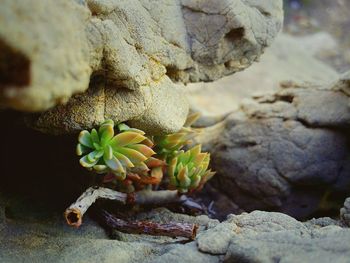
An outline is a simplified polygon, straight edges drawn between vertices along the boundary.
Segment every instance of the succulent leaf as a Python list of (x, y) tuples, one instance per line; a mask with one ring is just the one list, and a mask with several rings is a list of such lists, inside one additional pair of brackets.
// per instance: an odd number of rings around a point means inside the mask
[(209, 165), (210, 157), (209, 153), (201, 153), (201, 145), (198, 145), (187, 151), (179, 151), (175, 157), (171, 159), (168, 163), (167, 172), (169, 179), (169, 189), (178, 189), (178, 191), (183, 193), (201, 188), (205, 182), (206, 182), (215, 174), (211, 170), (207, 170)]
[(108, 167), (105, 165), (94, 165), (93, 168), (97, 173), (106, 173), (108, 171)]
[[(149, 146), (150, 140), (144, 136), (144, 132), (140, 130), (131, 128), (124, 124), (119, 124), (118, 127), (119, 131), (115, 135), (114, 122), (111, 120), (107, 120), (102, 123), (98, 130), (92, 128), (91, 132), (85, 130), (80, 132), (76, 149), (77, 155), (82, 156), (79, 161), (81, 165), (89, 170), (93, 170), (99, 173), (110, 173), (115, 175), (117, 180), (125, 180), (128, 170), (136, 168), (143, 171), (148, 171), (149, 169), (144, 162), (156, 153)], [(147, 144), (143, 144), (144, 140)]]
[(91, 151), (91, 148), (89, 148), (79, 143), (78, 142), (76, 149), (76, 153), (79, 157), (80, 156)]
[(90, 168), (94, 166), (97, 162), (98, 161), (94, 161), (92, 162), (88, 160), (87, 156), (83, 156), (85, 157), (82, 157), (79, 161), (82, 166), (86, 168)]
[(127, 157), (130, 161), (134, 163), (138, 163), (143, 162), (147, 160), (147, 157), (145, 156), (141, 153), (136, 150), (129, 148), (125, 147), (121, 147), (117, 149), (119, 150), (118, 151)]
[(113, 147), (122, 147), (127, 145), (136, 144), (142, 142), (145, 138), (144, 136), (138, 133), (130, 131), (125, 131), (127, 132), (123, 132), (113, 137), (114, 138), (110, 141), (110, 145)]
[(201, 114), (198, 112), (193, 112), (195, 113), (190, 113), (188, 116), (184, 125), (184, 127), (189, 127), (193, 124), (200, 118)]
[(198, 131), (190, 127), (189, 126), (198, 119), (199, 115), (197, 113), (189, 115), (184, 127), (180, 131), (176, 133), (162, 136), (154, 136), (154, 142), (156, 146), (155, 150), (160, 157), (164, 159), (170, 159), (174, 157), (184, 146), (190, 144), (193, 138), (194, 138), (198, 135)]
[(144, 156), (149, 157), (155, 154), (155, 152), (150, 148), (145, 145), (141, 144), (133, 144), (135, 145), (130, 145), (129, 148), (133, 149), (143, 154)]
[(93, 148), (93, 144), (90, 133), (89, 132), (84, 130), (85, 131), (81, 131), (78, 138), (79, 143), (89, 148)]
[(114, 129), (112, 125), (102, 125), (99, 130), (99, 134), (101, 134), (101, 144), (104, 145), (110, 140), (113, 138), (114, 134)]
[(98, 144), (100, 143), (99, 135), (98, 134), (96, 130), (97, 129), (92, 129), (90, 134), (91, 136), (92, 142)]
[(124, 155), (118, 152), (114, 152), (114, 154), (119, 160), (122, 164), (124, 167), (128, 167), (129, 168), (134, 167), (134, 164)]

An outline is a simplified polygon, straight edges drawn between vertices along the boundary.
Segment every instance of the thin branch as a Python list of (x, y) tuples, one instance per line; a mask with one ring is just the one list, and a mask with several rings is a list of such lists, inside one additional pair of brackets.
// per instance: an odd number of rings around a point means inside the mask
[(136, 221), (130, 222), (117, 218), (111, 214), (104, 210), (102, 210), (102, 217), (106, 225), (121, 232), (137, 234), (143, 234), (159, 236), (179, 237), (183, 237), (188, 238), (194, 240), (197, 233), (198, 225), (194, 224), (186, 223), (174, 223), (172, 222), (164, 224), (157, 223), (146, 221)]
[(127, 194), (116, 191), (108, 188), (98, 187), (90, 187), (65, 211), (64, 216), (68, 224), (75, 227), (79, 227), (82, 223), (82, 218), (84, 214), (91, 205), (98, 199), (103, 199), (114, 200), (122, 203), (123, 204), (153, 204), (158, 205), (170, 203), (182, 203), (187, 204), (187, 197), (183, 195), (178, 195), (178, 192), (175, 190), (171, 190), (153, 191), (147, 190), (136, 192), (131, 194)]
[(82, 223), (82, 218), (84, 214), (91, 205), (99, 198), (119, 201), (125, 205), (127, 201), (127, 194), (115, 191), (107, 188), (97, 187), (90, 187), (65, 211), (64, 216), (68, 224), (75, 227), (79, 227)]

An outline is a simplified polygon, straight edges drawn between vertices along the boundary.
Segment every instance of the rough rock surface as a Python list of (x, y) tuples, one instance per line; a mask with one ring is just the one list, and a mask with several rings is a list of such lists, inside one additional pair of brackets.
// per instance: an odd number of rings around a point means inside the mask
[(78, 132), (81, 130), (97, 126), (106, 119), (111, 119), (116, 123), (128, 121), (134, 127), (140, 128), (146, 132), (154, 135), (160, 133), (171, 133), (179, 130), (183, 125), (188, 113), (188, 106), (187, 101), (183, 96), (183, 87), (179, 85), (173, 85), (170, 80), (165, 79), (148, 87), (142, 87), (138, 90), (132, 91), (126, 88), (115, 88), (106, 86), (101, 78), (93, 80), (87, 92), (74, 96), (64, 105), (57, 106), (52, 109), (40, 114), (29, 114), (26, 119), (28, 124), (35, 129), (46, 133), (55, 134), (61, 134)]
[(40, 219), (30, 216), (22, 211), (19, 218), (14, 216), (7, 218), (0, 231), (0, 262), (131, 262), (203, 262), (207, 263), (228, 262), (276, 262), (276, 258), (281, 262), (306, 262), (311, 256), (319, 262), (346, 262), (350, 256), (350, 230), (344, 227), (337, 221), (327, 218), (315, 219), (302, 223), (284, 214), (256, 211), (249, 214), (230, 215), (227, 220), (221, 223), (205, 216), (193, 217), (174, 213), (162, 208), (138, 215), (136, 219), (145, 219), (160, 222), (176, 221), (181, 222), (194, 222), (200, 225), (199, 235), (194, 241), (185, 243), (183, 239), (126, 234), (114, 231), (110, 237), (93, 221), (86, 217), (83, 226), (79, 229), (74, 229), (65, 225), (57, 215)]
[(344, 203), (344, 206), (341, 208), (340, 213), (340, 217), (343, 222), (348, 226), (350, 226), (350, 198), (347, 198)]
[(256, 211), (249, 214), (244, 214), (237, 216), (230, 216), (228, 221), (237, 225), (236, 235), (231, 241), (223, 262), (309, 262), (311, 258), (318, 262), (348, 262), (349, 258), (349, 241), (350, 230), (343, 228), (330, 219), (324, 218), (310, 221), (303, 224), (286, 215), (278, 213)]
[(319, 60), (316, 56), (318, 54), (328, 53), (339, 49), (334, 39), (328, 34), (324, 32), (320, 32), (315, 34), (302, 37), (291, 36), (285, 33), (281, 33), (261, 57), (259, 63), (256, 63), (242, 72), (221, 79), (211, 83), (194, 83), (187, 86), (189, 93), (189, 100), (191, 108), (201, 112), (205, 116), (215, 117), (223, 115), (239, 109), (242, 100), (257, 94), (264, 94), (276, 92), (279, 88), (281, 81), (292, 81), (298, 83), (311, 83), (319, 85), (335, 81), (339, 78), (339, 74), (329, 66)]
[(222, 122), (208, 129), (199, 140), (205, 143), (207, 148), (212, 154), (212, 167), (219, 173), (214, 179), (215, 186), (222, 190), (242, 209), (249, 211), (257, 209), (281, 211), (299, 218), (304, 218), (322, 210), (335, 209), (348, 194), (350, 182), (350, 150), (349, 145), (350, 111), (349, 96), (342, 90), (347, 89), (349, 75), (344, 75), (341, 80), (330, 86), (320, 86), (296, 85), (292, 83), (283, 83), (281, 90), (272, 95), (257, 97), (253, 100), (246, 100), (239, 111), (233, 113)]
[[(31, 4), (24, 5), (19, 1), (6, 0), (2, 5), (0, 13), (0, 36), (2, 55), (0, 61), (0, 104), (4, 106), (26, 111), (44, 110), (66, 101), (74, 94), (86, 90), (91, 76), (102, 76), (105, 81), (96, 96), (100, 101), (99, 106), (105, 108), (106, 118), (113, 110), (108, 109), (113, 106), (119, 107), (114, 119), (136, 119), (134, 124), (147, 128), (154, 126), (155, 132), (165, 119), (170, 119), (178, 113), (171, 110), (179, 105), (180, 110), (179, 117), (161, 127), (162, 132), (175, 131), (183, 124), (188, 106), (183, 94), (176, 89), (173, 81), (187, 82), (210, 81), (241, 70), (251, 65), (271, 42), (281, 28), (282, 22), (282, 1), (267, 1), (263, 3), (253, 0), (225, 0), (218, 3), (211, 1), (182, 0), (172, 1), (142, 1), (97, 0), (75, 1), (70, 0), (48, 1), (31, 0)], [(61, 106), (39, 117), (38, 129), (51, 131), (50, 124), (63, 132), (75, 132), (77, 127), (89, 127), (101, 117), (100, 107), (94, 112), (90, 104), (81, 105), (77, 101), (85, 100), (86, 95), (81, 95), (65, 106)], [(135, 103), (124, 117), (122, 106), (128, 103), (128, 97), (118, 105), (110, 105), (103, 92), (110, 89), (135, 91), (130, 102), (144, 102), (145, 111)], [(158, 85), (162, 91), (173, 89), (174, 98), (166, 98), (157, 92)], [(169, 100), (161, 102), (169, 107), (169, 111), (155, 110), (158, 99)], [(156, 94), (149, 100), (142, 98), (145, 92)], [(114, 92), (115, 101), (119, 101), (121, 97)], [(90, 121), (85, 114), (89, 111), (92, 116)]]

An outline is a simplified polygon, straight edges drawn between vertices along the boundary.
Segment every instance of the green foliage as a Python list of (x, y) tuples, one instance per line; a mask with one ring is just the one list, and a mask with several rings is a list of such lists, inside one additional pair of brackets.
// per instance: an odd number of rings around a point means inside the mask
[[(91, 132), (84, 130), (79, 134), (78, 143), (76, 151), (80, 157), (80, 164), (84, 167), (99, 174), (104, 174), (104, 183), (113, 185), (123, 192), (131, 192), (143, 189), (143, 188), (166, 183), (168, 189), (176, 189), (180, 192), (183, 193), (201, 189), (204, 183), (212, 177), (215, 173), (208, 169), (210, 158), (210, 154), (201, 152), (201, 145), (198, 145), (186, 151), (182, 149), (189, 145), (196, 135), (197, 137), (198, 131), (190, 127), (193, 122), (199, 117), (198, 114), (190, 114), (183, 128), (177, 133), (161, 136), (147, 137), (143, 131), (132, 128), (122, 123), (116, 126), (112, 120), (107, 120), (101, 124), (98, 130), (92, 128)], [(162, 178), (165, 173), (166, 177)]]
[(153, 138), (156, 146), (155, 150), (160, 158), (166, 160), (172, 157), (177, 154), (178, 151), (182, 149), (185, 145), (188, 145), (191, 141), (197, 134), (197, 133), (190, 128), (184, 127), (179, 132), (172, 134), (161, 136), (156, 136)]
[(171, 188), (175, 188), (179, 190), (179, 192), (183, 193), (197, 189), (202, 187), (204, 183), (210, 179), (215, 173), (208, 169), (209, 164), (210, 160), (210, 153), (201, 153), (201, 145), (198, 145), (187, 151), (181, 151), (174, 157), (170, 161), (168, 166), (167, 171), (169, 177), (169, 181)]
[(148, 170), (147, 166), (144, 162), (151, 156), (155, 154), (153, 150), (143, 142), (147, 141), (143, 131), (136, 129), (131, 129), (127, 126), (123, 124), (119, 126), (119, 131), (115, 136), (114, 123), (112, 120), (107, 120), (102, 124), (98, 130), (94, 129), (89, 132), (85, 130), (79, 134), (78, 143), (76, 151), (78, 156), (83, 156), (80, 160), (80, 164), (87, 169), (96, 171), (98, 173), (105, 173), (112, 172), (119, 180), (124, 180), (129, 169), (136, 168), (143, 170)]
[(153, 139), (156, 146), (155, 150), (159, 158), (166, 160), (168, 160), (175, 156), (178, 152), (180, 150), (185, 146), (191, 143), (191, 141), (199, 134), (196, 130), (190, 127), (198, 118), (199, 114), (195, 113), (189, 115), (183, 127), (179, 132), (172, 134), (161, 136), (155, 136)]

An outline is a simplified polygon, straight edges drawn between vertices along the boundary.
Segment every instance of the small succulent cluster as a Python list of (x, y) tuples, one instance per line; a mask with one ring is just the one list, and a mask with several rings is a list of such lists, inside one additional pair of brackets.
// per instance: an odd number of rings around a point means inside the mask
[(155, 143), (155, 150), (158, 156), (163, 159), (168, 161), (172, 158), (185, 146), (191, 144), (193, 139), (197, 136), (198, 132), (194, 129), (190, 127), (199, 117), (199, 114), (195, 113), (189, 115), (184, 125), (180, 131), (176, 133), (160, 136), (156, 136), (152, 138)]
[(168, 167), (167, 171), (169, 178), (169, 185), (171, 188), (175, 188), (179, 190), (179, 192), (184, 193), (197, 189), (200, 189), (215, 173), (208, 169), (209, 164), (210, 160), (210, 153), (201, 153), (201, 145), (198, 145), (187, 151), (182, 150), (171, 159)]
[(107, 120), (101, 124), (98, 130), (92, 128), (91, 132), (83, 130), (79, 135), (77, 149), (77, 155), (82, 156), (79, 163), (84, 167), (99, 174), (105, 174), (104, 179), (104, 183), (112, 183), (117, 186), (118, 190), (126, 192), (133, 192), (154, 185), (164, 185), (169, 189), (176, 189), (182, 193), (191, 192), (200, 189), (215, 173), (208, 169), (210, 158), (210, 154), (201, 152), (201, 145), (198, 145), (186, 151), (182, 149), (190, 144), (198, 132), (189, 126), (198, 118), (198, 114), (192, 114), (188, 118), (184, 126), (179, 132), (162, 136), (147, 136), (143, 131), (132, 128), (122, 123), (116, 126), (112, 120)]
[(98, 173), (112, 173), (120, 180), (125, 180), (128, 171), (133, 168), (143, 170), (149, 170), (145, 162), (155, 153), (152, 149), (148, 139), (143, 131), (136, 129), (126, 128), (124, 124), (118, 127), (119, 132), (115, 136), (114, 123), (112, 120), (108, 120), (101, 124), (98, 130), (92, 128), (91, 132), (85, 131), (80, 132), (76, 151), (79, 156), (83, 156), (80, 160), (80, 164), (84, 167), (90, 170), (94, 170)]

